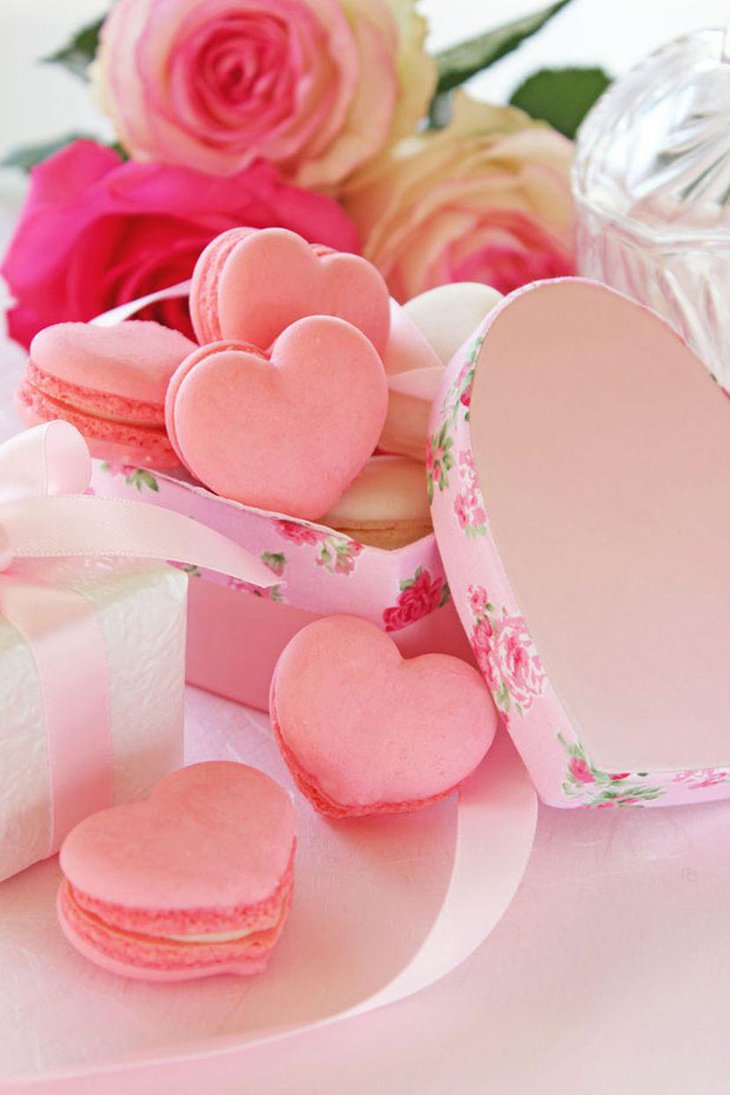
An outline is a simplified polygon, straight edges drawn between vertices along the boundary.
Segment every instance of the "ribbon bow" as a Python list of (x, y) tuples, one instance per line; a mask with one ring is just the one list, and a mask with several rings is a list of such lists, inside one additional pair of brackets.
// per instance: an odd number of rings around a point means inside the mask
[(68, 557), (104, 557), (173, 560), (218, 571), (263, 588), (278, 581), (264, 565), (226, 537), (188, 517), (140, 502), (101, 498), (84, 494), (92, 476), (90, 456), (82, 435), (69, 423), (54, 421), (22, 433), (0, 446), (0, 615), (23, 636), (32, 651), (40, 685), (48, 745), (51, 810), (48, 855), (55, 851), (66, 834), (80, 819), (112, 802), (113, 760), (110, 737), (105, 643), (96, 614), (89, 600), (76, 590), (46, 581), (41, 568), (19, 565), (21, 561)]

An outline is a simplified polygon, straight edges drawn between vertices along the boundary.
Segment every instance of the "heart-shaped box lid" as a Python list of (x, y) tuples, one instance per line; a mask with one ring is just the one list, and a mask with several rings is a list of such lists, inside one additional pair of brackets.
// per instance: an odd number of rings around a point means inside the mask
[(453, 596), (479, 665), (543, 800), (552, 806), (634, 806), (698, 801), (730, 795), (730, 570), (725, 562), (730, 536), (730, 403), (703, 365), (661, 318), (606, 286), (579, 278), (536, 283), (507, 297), (450, 363), (433, 407), (427, 461), (434, 525)]

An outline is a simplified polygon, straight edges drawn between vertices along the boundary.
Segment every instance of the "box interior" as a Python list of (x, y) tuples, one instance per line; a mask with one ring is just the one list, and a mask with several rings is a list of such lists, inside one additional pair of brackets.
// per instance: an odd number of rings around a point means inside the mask
[(514, 297), (489, 326), (477, 367), (471, 406), (471, 428), (476, 462), (495, 541), (509, 579), (552, 684), (594, 764), (611, 772), (701, 768), (730, 765), (730, 674), (727, 667), (730, 630), (730, 404), (724, 392), (670, 328), (651, 313), (603, 287), (578, 280), (548, 283)]

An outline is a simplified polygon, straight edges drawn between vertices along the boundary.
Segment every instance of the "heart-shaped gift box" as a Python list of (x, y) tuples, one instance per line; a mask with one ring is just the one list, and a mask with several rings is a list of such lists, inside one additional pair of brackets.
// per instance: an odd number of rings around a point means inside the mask
[(730, 403), (699, 360), (661, 318), (607, 287), (578, 278), (536, 283), (512, 294), (489, 316), (467, 348), (452, 359), (433, 409), (427, 462), (435, 530), (454, 598), (478, 663), (543, 800), (554, 806), (636, 806), (708, 800), (730, 795), (730, 576), (725, 559), (730, 533)]

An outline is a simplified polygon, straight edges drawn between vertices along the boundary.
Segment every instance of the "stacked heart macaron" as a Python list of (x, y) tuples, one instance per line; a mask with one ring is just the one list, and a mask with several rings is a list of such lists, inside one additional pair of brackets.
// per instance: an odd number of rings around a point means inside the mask
[(198, 344), (152, 321), (126, 321), (112, 328), (72, 322), (49, 327), (36, 336), (15, 402), (26, 425), (55, 418), (71, 421), (86, 437), (93, 455), (118, 462), (168, 469), (182, 465), (196, 480), (218, 495), (267, 512), (320, 522), (372, 546), (391, 550), (429, 533), (431, 526), (424, 471), (427, 413), (446, 361), (500, 296), (486, 287), (469, 284), (437, 288), (401, 307), (392, 301), (378, 269), (361, 257), (310, 244), (290, 230), (231, 228), (212, 241), (199, 256), (191, 283), (190, 312)]
[(316, 520), (336, 503), (371, 455), (380, 436), (387, 412), (387, 381), (381, 357), (389, 331), (389, 295), (378, 271), (362, 258), (312, 246), (285, 229), (254, 230), (243, 228), (228, 231), (209, 244), (198, 260), (191, 287), (191, 313), (196, 334), (204, 344), (180, 365), (169, 385), (166, 403), (167, 432), (182, 464), (212, 491), (248, 505), (292, 516)]
[(114, 973), (147, 980), (174, 981), (220, 973), (252, 974), (263, 970), (281, 933), (292, 901), (295, 842), (294, 810), (289, 796), (276, 782), (255, 769), (239, 763), (210, 761), (186, 767), (163, 780), (145, 802), (115, 806), (84, 819), (66, 838), (59, 857), (64, 878), (58, 896), (58, 914), (65, 936), (86, 957)]

